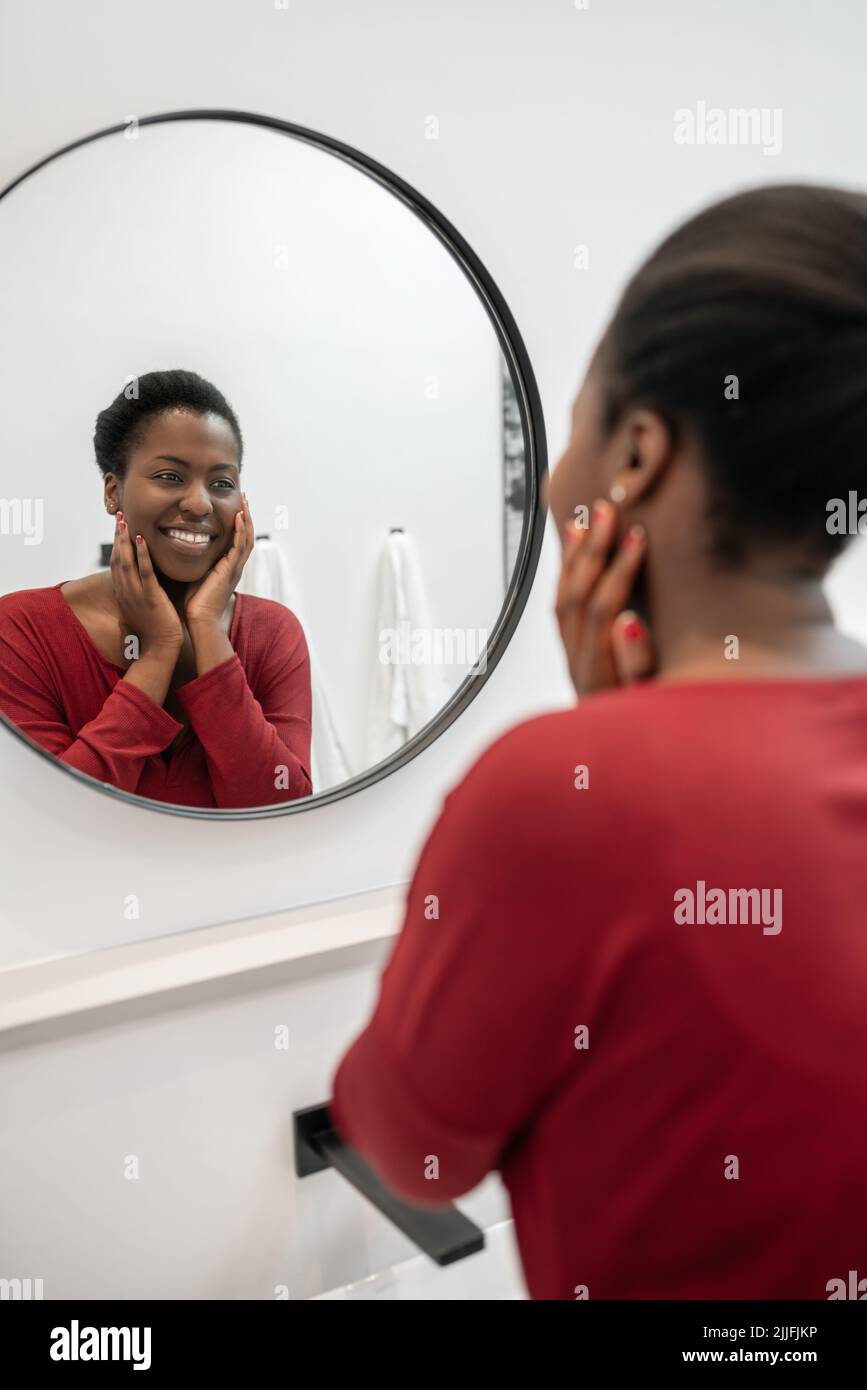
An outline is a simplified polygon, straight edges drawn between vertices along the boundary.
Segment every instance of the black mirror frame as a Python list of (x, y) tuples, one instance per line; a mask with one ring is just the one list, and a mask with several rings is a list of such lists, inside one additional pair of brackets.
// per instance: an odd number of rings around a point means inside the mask
[[(470, 704), (499, 661), (514, 632), (529, 595), (543, 541), (545, 521), (543, 482), (547, 469), (547, 451), (541, 401), (526, 349), (504, 298), (479, 258), (448, 220), (424, 196), (378, 162), (340, 141), (278, 118), (242, 111), (203, 109), (159, 114), (135, 119), (137, 127), (183, 120), (226, 121), (265, 127), (308, 143), (346, 162), (380, 184), (421, 219), (455, 259), (483, 302), (511, 373), (521, 413), (527, 497), (517, 560), (501, 609), (485, 651), (484, 672), (470, 672), (438, 714), (398, 752), (346, 782), (306, 798), (261, 808), (205, 808), (181, 806), (135, 795), (66, 766), (30, 738), (0, 711), (0, 720), (20, 740), (52, 764), (94, 790), (106, 792), (134, 806), (197, 819), (246, 820), (269, 818), (317, 808), (356, 793), (403, 767), (436, 740)], [(0, 200), (41, 168), (75, 149), (129, 128), (128, 120), (71, 142), (30, 167), (0, 191)]]

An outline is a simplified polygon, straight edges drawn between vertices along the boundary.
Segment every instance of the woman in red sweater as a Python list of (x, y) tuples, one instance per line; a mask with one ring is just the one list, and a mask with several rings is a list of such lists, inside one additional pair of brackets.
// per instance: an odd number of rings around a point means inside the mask
[(556, 613), (580, 705), (529, 719), (496, 740), (448, 795), (414, 872), (402, 930), (385, 970), (372, 1019), (337, 1068), (331, 1117), (397, 1192), (425, 1205), (454, 1199), (498, 1169), (511, 1196), (516, 1235), (532, 1298), (867, 1298), (867, 649), (837, 633), (821, 585), (826, 568), (850, 538), (867, 481), (867, 198), (823, 187), (776, 186), (730, 197), (694, 217), (665, 240), (628, 284), (575, 402), (570, 442), (550, 482), (549, 501), (565, 549)]
[(254, 543), (253, 523), (240, 483), (242, 437), (235, 414), (219, 390), (194, 373), (180, 370), (145, 374), (99, 415), (94, 438), (97, 462), (103, 474), (105, 507), (117, 520), (109, 570), (44, 588), (13, 592), (0, 598), (0, 711), (64, 764), (113, 786), (154, 800), (199, 807), (243, 808), (276, 804), (310, 795), (311, 686), (307, 647), (302, 627), (290, 609), (270, 600), (234, 592)]

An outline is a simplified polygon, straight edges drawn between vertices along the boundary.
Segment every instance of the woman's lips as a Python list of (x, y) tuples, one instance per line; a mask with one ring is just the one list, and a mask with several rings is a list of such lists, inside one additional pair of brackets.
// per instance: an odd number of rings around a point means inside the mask
[[(159, 528), (161, 534), (171, 546), (181, 553), (189, 555), (207, 552), (211, 544), (215, 542), (217, 537), (209, 534), (204, 541), (194, 541), (183, 539), (177, 534), (170, 534), (168, 529)], [(179, 530), (181, 528), (169, 528), (173, 531)]]

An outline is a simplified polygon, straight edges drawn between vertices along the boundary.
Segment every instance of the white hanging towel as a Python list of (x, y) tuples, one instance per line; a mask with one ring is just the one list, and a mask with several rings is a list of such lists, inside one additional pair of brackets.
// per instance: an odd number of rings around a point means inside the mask
[(308, 623), (305, 616), (298, 586), (283, 547), (270, 539), (258, 538), (246, 564), (236, 591), (280, 602), (295, 614), (304, 630), (310, 662), (312, 705), (311, 773), (314, 794), (344, 782), (352, 775), (344, 747), (337, 732), (325, 691), (322, 670)]
[[(432, 638), (430, 610), (416, 547), (411, 537), (403, 531), (392, 531), (387, 538), (380, 564), (376, 619), (377, 650), (366, 726), (365, 759), (367, 767), (378, 763), (402, 747), (442, 709), (451, 691), (442, 669), (430, 661), (422, 662), (407, 660), (407, 650), (412, 651), (412, 633), (423, 633)], [(399, 660), (382, 662), (379, 654), (385, 649), (385, 633), (396, 633)], [(428, 647), (433, 652), (433, 643), (429, 640)]]

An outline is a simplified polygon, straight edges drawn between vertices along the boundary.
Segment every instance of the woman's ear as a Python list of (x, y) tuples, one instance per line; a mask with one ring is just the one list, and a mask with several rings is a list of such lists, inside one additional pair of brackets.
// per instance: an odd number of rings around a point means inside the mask
[(118, 485), (114, 475), (109, 473), (105, 475), (104, 500), (106, 511), (110, 513), (116, 513), (120, 507), (120, 498)]
[(616, 468), (609, 490), (610, 499), (624, 509), (644, 499), (658, 484), (668, 467), (675, 452), (674, 434), (667, 422), (658, 413), (648, 410), (638, 410), (630, 413), (622, 428), (620, 441), (615, 452)]

